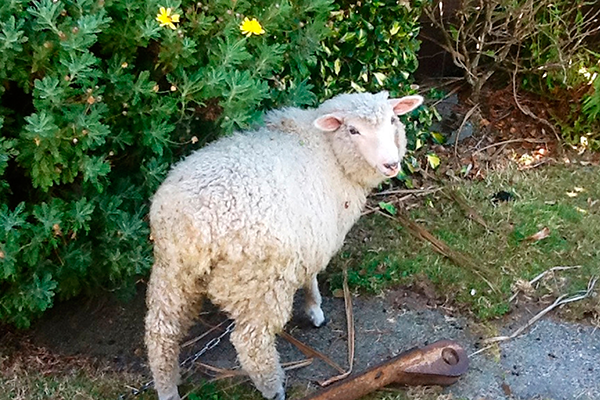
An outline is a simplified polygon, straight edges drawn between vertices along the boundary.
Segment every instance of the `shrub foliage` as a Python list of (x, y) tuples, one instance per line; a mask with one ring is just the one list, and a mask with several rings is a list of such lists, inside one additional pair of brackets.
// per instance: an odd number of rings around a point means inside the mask
[[(0, 82), (2, 134), (0, 148), (0, 319), (25, 327), (33, 317), (52, 305), (54, 297), (67, 298), (95, 288), (131, 289), (134, 277), (146, 273), (151, 265), (151, 249), (145, 217), (148, 199), (164, 176), (171, 162), (210, 139), (211, 132), (226, 133), (237, 127), (244, 127), (256, 120), (263, 108), (283, 104), (309, 104), (316, 99), (306, 79), (326, 29), (330, 0), (282, 1), (209, 1), (205, 3), (149, 0), (6, 0), (0, 6)], [(245, 17), (259, 19), (265, 34), (246, 36), (239, 28)], [(156, 18), (161, 6), (180, 16), (179, 21), (162, 27)]]
[(0, 4), (0, 320), (25, 328), (57, 298), (64, 299), (101, 288), (130, 294), (136, 278), (147, 273), (153, 260), (146, 216), (148, 201), (172, 162), (218, 136), (257, 122), (263, 110), (284, 105), (309, 105), (343, 91), (389, 89), (395, 95), (409, 90), (408, 76), (416, 67), (417, 10), (392, 0), (359, 5), (343, 1), (334, 5), (331, 0), (265, 1), (191, 0), (4, 0)]
[(540, 94), (559, 104), (553, 118), (561, 125), (563, 137), (568, 141), (589, 148), (600, 149), (600, 139), (598, 119), (600, 112), (600, 78), (600, 39), (600, 2), (587, 0), (491, 0), (483, 2), (476, 0), (463, 0), (455, 12), (445, 11), (443, 0), (431, 0), (423, 10), (429, 19), (441, 32), (443, 40), (440, 44), (452, 57), (455, 65), (463, 70), (465, 80), (472, 89), (471, 99), (477, 103), (482, 88), (491, 77), (500, 75), (504, 81), (515, 81), (515, 86)]

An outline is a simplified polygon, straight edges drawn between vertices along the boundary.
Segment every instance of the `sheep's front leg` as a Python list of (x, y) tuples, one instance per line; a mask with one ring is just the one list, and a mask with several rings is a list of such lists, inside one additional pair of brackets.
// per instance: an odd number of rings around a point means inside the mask
[(236, 326), (231, 335), (231, 340), (238, 354), (238, 359), (244, 371), (248, 373), (254, 384), (266, 399), (285, 400), (284, 381), (284, 372), (279, 362), (279, 357), (275, 343), (275, 335), (268, 323), (262, 324), (258, 320), (250, 321), (242, 321), (236, 320)]
[(322, 300), (319, 290), (317, 278), (316, 273), (311, 279), (305, 286), (305, 311), (308, 317), (315, 327), (320, 327), (324, 325), (326, 321), (323, 312), (321, 308)]

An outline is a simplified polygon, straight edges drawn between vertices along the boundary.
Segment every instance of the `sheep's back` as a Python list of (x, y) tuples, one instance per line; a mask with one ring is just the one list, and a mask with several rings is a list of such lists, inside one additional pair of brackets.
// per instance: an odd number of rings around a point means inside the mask
[[(238, 134), (218, 141), (194, 153), (175, 166), (153, 199), (150, 216), (156, 247), (169, 249), (170, 243), (184, 244), (187, 249), (182, 253), (176, 245), (179, 258), (193, 259), (208, 256), (215, 260), (225, 260), (230, 264), (259, 262), (296, 263), (298, 268), (314, 269), (322, 267), (339, 248), (347, 231), (360, 214), (361, 204), (349, 208), (346, 200), (339, 197), (340, 193), (347, 194), (348, 190), (339, 190), (343, 177), (325, 143), (308, 143), (294, 134), (262, 130), (257, 132)], [(340, 212), (357, 214), (350, 216), (351, 223), (340, 220)]]

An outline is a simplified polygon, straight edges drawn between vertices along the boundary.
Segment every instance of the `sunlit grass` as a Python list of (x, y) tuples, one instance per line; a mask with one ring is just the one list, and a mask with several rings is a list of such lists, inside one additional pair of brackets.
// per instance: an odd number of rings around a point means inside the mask
[[(557, 274), (539, 291), (539, 295), (568, 293), (585, 288), (591, 276), (600, 272), (600, 167), (553, 166), (526, 172), (510, 169), (491, 174), (484, 182), (465, 182), (455, 189), (482, 218), (490, 230), (466, 217), (463, 209), (454, 201), (437, 192), (429, 201), (409, 213), (411, 218), (453, 248), (466, 254), (474, 261), (481, 274), (468, 267), (457, 265), (435, 252), (429, 244), (414, 238), (396, 222), (376, 214), (365, 216), (352, 231), (345, 247), (330, 269), (329, 278), (333, 288), (339, 287), (341, 265), (349, 265), (349, 283), (357, 289), (375, 293), (398, 284), (410, 284), (424, 277), (433, 283), (440, 297), (453, 299), (458, 305), (483, 319), (496, 317), (508, 311), (512, 285), (519, 279), (529, 280), (545, 270), (557, 266), (580, 265), (579, 269)], [(495, 204), (491, 202), (492, 195), (502, 190), (512, 193), (515, 200)], [(546, 227), (550, 233), (546, 238), (536, 241), (527, 239)]]

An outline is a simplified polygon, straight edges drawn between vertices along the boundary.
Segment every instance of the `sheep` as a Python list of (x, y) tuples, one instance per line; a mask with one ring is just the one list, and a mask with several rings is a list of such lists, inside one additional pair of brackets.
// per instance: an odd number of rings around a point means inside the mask
[(387, 92), (376, 93), (343, 94), (326, 101), (316, 109), (285, 108), (267, 113), (262, 127), (223, 138), (193, 153), (174, 166), (153, 197), (149, 213), (155, 259), (147, 289), (147, 315), (145, 321), (145, 341), (154, 382), (160, 400), (180, 400), (177, 385), (179, 377), (179, 343), (198, 314), (204, 297), (209, 299), (236, 321), (230, 339), (237, 352), (239, 363), (266, 399), (285, 400), (284, 376), (275, 344), (275, 337), (290, 319), (294, 294), (302, 286), (305, 291), (305, 311), (312, 324), (319, 328), (325, 322), (317, 280), (317, 276), (341, 247), (347, 233), (359, 218), (369, 192), (386, 179), (396, 176), (406, 149), (405, 130), (397, 116), (411, 111), (422, 103), (423, 97), (415, 95), (389, 100)]

